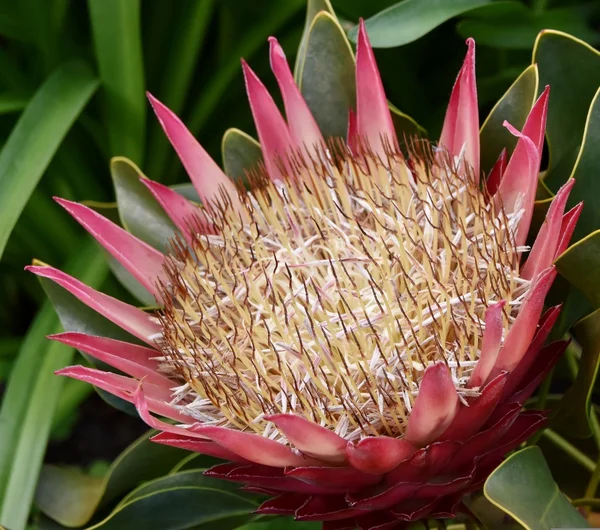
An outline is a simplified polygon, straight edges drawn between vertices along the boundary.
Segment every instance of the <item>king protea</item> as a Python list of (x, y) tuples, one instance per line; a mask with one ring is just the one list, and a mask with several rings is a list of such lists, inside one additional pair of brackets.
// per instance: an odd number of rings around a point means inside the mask
[(247, 91), (265, 163), (248, 171), (249, 191), (231, 182), (176, 116), (155, 98), (148, 96), (159, 121), (187, 171), (203, 204), (195, 204), (164, 185), (141, 178), (180, 232), (165, 256), (86, 206), (57, 199), (155, 298), (160, 310), (148, 313), (94, 290), (49, 265), (29, 268), (54, 282), (141, 341), (135, 344), (74, 332), (52, 336), (112, 366), (126, 376), (77, 365), (57, 372), (90, 383), (134, 404), (144, 422), (161, 432), (152, 440), (227, 460), (206, 472), (210, 476), (235, 481), (269, 497), (258, 510), (265, 514), (292, 514), (297, 520), (319, 520), (325, 529), (391, 529), (423, 517), (450, 517), (461, 508), (461, 496), (477, 488), (506, 455), (544, 423), (546, 414), (521, 408), (564, 349), (564, 342), (543, 346), (560, 308), (555, 306), (542, 315), (544, 300), (555, 276), (554, 259), (566, 249), (582, 205), (564, 213), (572, 179), (556, 194), (531, 250), (525, 245), (531, 222), (545, 131), (548, 88), (535, 103), (521, 132), (505, 124), (518, 141), (508, 163), (503, 152), (484, 183), (481, 179), (474, 41), (469, 40), (466, 58), (453, 89), (439, 142), (397, 138), (371, 46), (361, 23), (356, 54), (356, 101), (346, 140), (325, 141), (294, 80), (282, 50), (274, 37), (270, 41), (271, 65), (283, 97), (285, 120), (257, 75), (243, 62)]

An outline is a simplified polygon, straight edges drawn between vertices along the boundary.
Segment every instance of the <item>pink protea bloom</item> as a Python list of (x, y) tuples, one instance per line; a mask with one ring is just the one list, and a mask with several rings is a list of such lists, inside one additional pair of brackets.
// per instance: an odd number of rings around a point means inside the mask
[[(182, 234), (165, 256), (84, 205), (58, 200), (155, 298), (162, 309), (150, 314), (96, 291), (51, 266), (29, 267), (37, 274), (55, 281), (84, 303), (146, 344), (140, 345), (73, 332), (52, 336), (128, 374), (119, 375), (81, 366), (67, 367), (58, 373), (86, 381), (135, 404), (145, 423), (161, 431), (153, 440), (228, 460), (208, 471), (207, 475), (239, 482), (270, 497), (259, 509), (260, 513), (293, 515), (298, 520), (321, 520), (325, 529), (391, 529), (424, 517), (450, 517), (461, 508), (461, 496), (477, 488), (504, 456), (545, 423), (545, 412), (521, 410), (524, 403), (563, 351), (565, 343), (543, 344), (561, 309), (555, 306), (542, 315), (544, 299), (555, 276), (554, 260), (567, 246), (582, 205), (564, 213), (572, 179), (558, 193), (529, 253), (525, 243), (532, 217), (545, 125), (549, 90), (544, 90), (520, 132), (505, 124), (519, 140), (508, 164), (502, 155), (487, 182), (481, 185), (474, 42), (469, 39), (467, 56), (454, 86), (439, 145), (413, 139), (402, 155), (367, 34), (361, 24), (356, 61), (357, 111), (350, 116), (348, 141), (325, 144), (315, 120), (297, 88), (280, 46), (271, 38), (271, 64), (283, 96), (286, 121), (256, 74), (243, 62), (247, 90), (264, 157), (264, 166), (250, 173), (251, 191), (242, 190), (231, 182), (173, 113), (150, 95), (151, 103), (204, 205), (193, 204), (166, 186), (142, 179)], [(175, 420), (175, 425), (161, 421), (156, 415)]]

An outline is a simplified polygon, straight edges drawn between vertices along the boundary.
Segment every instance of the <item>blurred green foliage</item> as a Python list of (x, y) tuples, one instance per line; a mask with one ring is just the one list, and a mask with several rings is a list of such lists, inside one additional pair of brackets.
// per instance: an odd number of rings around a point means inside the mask
[[(4, 441), (2, 417), (44, 411), (55, 420), (34, 444), (41, 459), (49, 432), (66, 434), (88, 389), (52, 386), (52, 373), (36, 372), (47, 365), (41, 362), (50, 351), (41, 346), (43, 336), (56, 328), (37, 280), (22, 270), (35, 257), (60, 268), (75, 262), (81, 274), (94, 273), (99, 254), (82, 246), (87, 237), (50, 198), (55, 195), (75, 200), (114, 201), (109, 159), (120, 154), (131, 158), (150, 178), (170, 185), (188, 180), (148, 106), (144, 93), (147, 89), (179, 115), (215, 159), (221, 162), (221, 142), (223, 131), (234, 126), (255, 135), (246, 99), (239, 60), (243, 56), (270, 89), (276, 86), (269, 69), (267, 36), (276, 35), (293, 64), (304, 25), (306, 0), (86, 0), (0, 0), (0, 176), (0, 236), (7, 242), (0, 265), (0, 397), (12, 373), (11, 385), (22, 389), (19, 405), (0, 414), (0, 442)], [(450, 0), (409, 0), (396, 4), (391, 0), (332, 0), (333, 7), (351, 39), (360, 16), (367, 21), (389, 100), (423, 126), (434, 139), (438, 135), (449, 94), (465, 52), (464, 38), (472, 36), (477, 40), (477, 72), (481, 116), (486, 116), (498, 99), (531, 62), (535, 36), (543, 29), (563, 30), (596, 46), (600, 43), (600, 3), (596, 1), (556, 0), (457, 0), (449, 10)], [(23, 498), (24, 508), (5, 512), (0, 501), (0, 520), (14, 530), (24, 529), (30, 501)], [(9, 475), (32, 495), (39, 465), (30, 468), (12, 468)], [(102, 288), (123, 297), (131, 296), (110, 276)], [(75, 353), (62, 350), (56, 359), (68, 359)], [(10, 432), (19, 441), (25, 435), (18, 430)], [(52, 528), (40, 517), (40, 528)], [(22, 402), (37, 395), (37, 403)], [(1, 518), (9, 512), (11, 523)]]

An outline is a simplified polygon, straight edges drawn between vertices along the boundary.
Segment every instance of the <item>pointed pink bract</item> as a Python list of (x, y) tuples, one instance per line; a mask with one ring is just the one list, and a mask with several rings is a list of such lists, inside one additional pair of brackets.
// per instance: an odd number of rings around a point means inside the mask
[(345, 459), (345, 450), (347, 443), (345, 440), (333, 432), (310, 421), (300, 416), (289, 414), (277, 414), (264, 418), (274, 423), (277, 427), (295, 447), (306, 455), (326, 461), (337, 462), (343, 462)]
[(458, 156), (464, 151), (464, 160), (471, 167), (475, 177), (478, 181), (480, 174), (480, 156), (479, 119), (475, 70), (475, 41), (470, 37), (467, 41), (468, 50), (462, 67), (459, 73), (453, 88), (445, 118), (439, 144), (447, 149), (452, 156)]
[(387, 142), (392, 148), (399, 148), (390, 110), (388, 105), (380, 75), (362, 18), (359, 25), (356, 58), (356, 131), (358, 138), (358, 143), (366, 142), (372, 151), (380, 156), (385, 160), (385, 146)]
[(123, 266), (158, 300), (160, 296), (157, 282), (166, 282), (166, 277), (163, 267), (164, 255), (146, 243), (137, 238), (90, 208), (81, 204), (58, 198), (54, 199), (70, 214)]
[(455, 386), (448, 368), (442, 361), (427, 367), (420, 385), (418, 395), (409, 417), (404, 439), (417, 447), (425, 446), (435, 440), (448, 426), (456, 414), (459, 401)]
[(273, 99), (264, 85), (244, 60), (242, 64), (248, 98), (259, 138), (265, 165), (271, 179), (275, 180), (283, 177), (280, 165), (285, 165), (285, 158), (295, 151), (295, 146), (291, 138), (288, 127)]
[(504, 125), (511, 133), (519, 138), (518, 142), (507, 166), (497, 192), (507, 213), (512, 213), (521, 208), (524, 212), (519, 225), (515, 239), (518, 246), (525, 244), (533, 213), (533, 208), (537, 186), (547, 113), (549, 91), (546, 89), (535, 103), (528, 117), (521, 133), (505, 121)]
[(158, 372), (159, 364), (154, 358), (162, 355), (159, 351), (145, 347), (109, 338), (90, 335), (84, 333), (70, 332), (66, 332), (49, 336), (49, 338), (70, 346), (90, 355), (95, 358), (137, 379), (143, 379), (150, 383), (170, 389), (178, 384)]
[(567, 249), (583, 207), (583, 202), (580, 202), (563, 216), (560, 233), (559, 241), (554, 259), (556, 259)]
[(231, 202), (232, 208), (236, 211), (241, 210), (238, 191), (233, 183), (202, 147), (183, 123), (172, 111), (147, 92), (148, 98), (161, 125), (170, 142), (177, 153), (189, 176), (192, 183), (205, 207), (210, 208), (213, 204), (222, 202), (222, 196), (224, 192)]
[(207, 233), (211, 231), (211, 227), (204, 213), (200, 208), (195, 206), (184, 197), (170, 188), (164, 185), (146, 178), (140, 178), (140, 181), (146, 186), (162, 207), (190, 245), (193, 239), (191, 236), (192, 232), (196, 230), (202, 233)]
[(291, 139), (297, 149), (307, 148), (311, 154), (323, 144), (323, 138), (316, 122), (298, 87), (295, 82), (284, 53), (276, 38), (269, 36), (271, 68), (277, 80), (282, 96)]
[[(133, 403), (135, 393), (140, 383), (137, 379), (82, 366), (70, 366), (54, 372), (58, 375), (64, 375), (82, 381), (89, 383), (129, 402)], [(149, 409), (157, 414), (174, 419), (180, 422), (187, 422), (190, 420), (189, 416), (183, 415), (173, 406), (169, 404), (171, 397), (171, 392), (169, 388), (149, 383), (144, 384), (147, 391), (147, 400)]]
[(485, 314), (485, 328), (480, 357), (468, 383), (468, 387), (481, 387), (487, 379), (495, 363), (501, 344), (503, 329), (503, 320), (502, 318), (505, 301), (501, 301), (488, 307)]
[(305, 466), (313, 464), (315, 460), (293, 452), (290, 448), (278, 442), (253, 433), (237, 431), (226, 428), (208, 425), (199, 425), (190, 429), (195, 433), (209, 439), (244, 458), (252, 462), (268, 466), (280, 467), (293, 466)]
[(488, 380), (495, 377), (502, 371), (511, 372), (522, 359), (536, 332), (538, 322), (542, 312), (545, 298), (556, 275), (556, 268), (551, 266), (540, 273), (533, 281), (517, 317), (509, 330), (503, 346), (499, 353)]
[(27, 266), (27, 270), (39, 276), (50, 279), (65, 289), (83, 303), (129, 333), (149, 344), (154, 345), (154, 336), (160, 333), (161, 327), (152, 317), (139, 309), (93, 289), (71, 276), (50, 266)]
[(571, 179), (562, 186), (553, 200), (550, 206), (543, 224), (536, 238), (526, 262), (520, 273), (521, 277), (528, 280), (536, 276), (538, 273), (547, 268), (553, 263), (560, 240), (563, 215), (565, 209), (569, 194), (575, 183), (574, 179)]

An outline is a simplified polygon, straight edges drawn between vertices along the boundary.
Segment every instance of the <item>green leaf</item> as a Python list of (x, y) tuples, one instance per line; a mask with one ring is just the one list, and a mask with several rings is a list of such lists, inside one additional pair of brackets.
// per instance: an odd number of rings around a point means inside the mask
[(123, 227), (135, 236), (157, 249), (163, 252), (167, 251), (169, 247), (169, 240), (173, 238), (176, 230), (173, 223), (149, 190), (140, 182), (140, 178), (146, 178), (140, 169), (129, 159), (122, 157), (116, 157), (111, 160), (110, 168), (116, 194), (119, 215)]
[(581, 201), (585, 203), (573, 235), (574, 241), (600, 228), (600, 187), (598, 177), (598, 168), (600, 168), (600, 153), (597, 148), (600, 143), (600, 87), (593, 97), (588, 113), (583, 134), (583, 138), (571, 176), (576, 181), (569, 197), (569, 204), (573, 205)]
[(508, 89), (492, 109), (482, 125), (480, 133), (481, 149), (481, 166), (484, 171), (489, 171), (496, 162), (503, 148), (507, 148), (507, 157), (511, 155), (516, 145), (517, 139), (501, 124), (506, 120), (517, 129), (521, 130), (537, 96), (539, 76), (536, 65), (529, 65)]
[(215, 108), (217, 103), (231, 82), (240, 73), (239, 58), (244, 57), (247, 61), (264, 44), (268, 35), (276, 34), (278, 30), (294, 16), (301, 7), (305, 5), (304, 0), (287, 0), (272, 3), (265, 16), (261, 19), (261, 23), (257, 25), (240, 39), (236, 41), (236, 47), (231, 53), (231, 59), (219, 68), (206, 86), (193, 106), (188, 125), (191, 132), (197, 132), (203, 127), (210, 114)]
[(67, 63), (59, 68), (43, 83), (27, 106), (0, 152), (0, 257), (4, 249), (11, 232), (28, 199), (51, 160), (67, 132), (97, 87), (97, 81), (86, 67), (79, 63)]
[(162, 476), (187, 454), (186, 451), (168, 446), (151, 442), (148, 438), (157, 432), (150, 431), (131, 444), (111, 465), (102, 479), (96, 479), (75, 470), (56, 466), (45, 466), (41, 475), (35, 499), (37, 505), (43, 513), (66, 526), (80, 526), (86, 524), (98, 508), (108, 504), (129, 491), (140, 483)]
[(508, 16), (490, 18), (483, 20), (470, 19), (460, 22), (457, 26), (457, 30), (464, 38), (473, 37), (479, 45), (489, 46), (500, 49), (510, 49), (531, 50), (539, 31), (550, 29), (566, 32), (591, 44), (599, 44), (600, 34), (590, 28), (590, 8), (595, 9), (592, 5), (580, 5), (550, 9), (538, 15), (523, 6), (522, 12)]
[(322, 524), (318, 522), (303, 522), (295, 521), (289, 517), (267, 517), (265, 521), (258, 521), (241, 526), (238, 530), (288, 530), (292, 528), (295, 530), (319, 530), (322, 528)]
[(584, 438), (592, 435), (591, 424), (591, 399), (600, 363), (600, 309), (598, 309), (576, 324), (574, 328), (574, 334), (580, 345), (582, 352), (575, 382), (563, 397), (553, 422), (558, 428), (562, 427), (570, 436)]
[(346, 137), (349, 111), (355, 107), (356, 95), (354, 57), (349, 43), (342, 28), (334, 17), (327, 12), (321, 11), (314, 19), (309, 29), (304, 55), (299, 61), (298, 74), (300, 90), (324, 137)]
[(172, 474), (146, 482), (120, 500), (117, 509), (126, 505), (133, 501), (154, 493), (164, 490), (188, 486), (204, 487), (217, 489), (221, 491), (239, 492), (240, 486), (239, 484), (205, 476), (203, 468), (202, 469), (188, 470)]
[[(0, 522), (13, 530), (24, 530), (26, 523), (54, 414), (64, 380), (54, 375), (54, 371), (67, 365), (73, 359), (73, 350), (56, 342), (49, 342), (45, 336), (60, 331), (60, 325), (50, 302), (46, 302), (27, 332), (7, 385), (0, 412)], [(98, 287), (106, 277), (107, 267), (96, 245), (89, 242), (77, 251), (65, 269), (90, 285)]]
[[(387, 8), (364, 22), (372, 46), (376, 48), (386, 48), (400, 46), (414, 41), (425, 35), (438, 26), (450, 19), (479, 7), (490, 4), (491, 0), (454, 0), (450, 2), (446, 0), (405, 0)], [(358, 30), (357, 26), (348, 32), (350, 39), (356, 42)]]
[(88, 0), (88, 4), (96, 54), (105, 103), (108, 133), (112, 155), (124, 155), (141, 164), (143, 157), (145, 134), (146, 109), (147, 105), (144, 95), (144, 73), (141, 43), (140, 13), (141, 9), (140, 0)]
[(490, 502), (512, 517), (528, 530), (547, 530), (551, 528), (588, 528), (587, 522), (571, 504), (555, 483), (539, 447), (533, 446), (526, 448), (511, 455), (489, 476), (484, 485), (484, 494)]
[[(191, 85), (193, 76), (204, 45), (215, 6), (216, 0), (179, 0), (176, 4), (179, 9), (177, 19), (170, 27), (172, 34), (168, 52), (163, 62), (152, 56), (154, 61), (164, 64), (164, 69), (161, 73), (162, 85), (156, 96), (176, 114), (180, 114), (182, 110)], [(152, 127), (149, 141), (148, 160), (146, 167), (152, 168), (153, 174), (160, 180), (169, 152), (170, 146), (159, 123), (154, 122)]]
[[(582, 139), (590, 105), (600, 85), (600, 53), (585, 43), (569, 35), (554, 30), (547, 30), (540, 33), (534, 47), (533, 62), (538, 64), (540, 76), (540, 89), (549, 84), (551, 88), (546, 132), (550, 154), (549, 167), (545, 181), (551, 190), (556, 191), (567, 179), (572, 172)], [(588, 190), (586, 198), (591, 196)]]
[(240, 179), (246, 182), (246, 172), (255, 168), (262, 162), (262, 154), (260, 144), (253, 138), (244, 132), (238, 129), (230, 128), (225, 133), (222, 140), (222, 154), (224, 170), (227, 175), (234, 179)]
[(157, 491), (136, 499), (124, 505), (118, 507), (104, 520), (87, 530), (119, 530), (127, 528), (159, 528), (163, 530), (175, 530), (192, 529), (202, 524), (211, 523), (212, 528), (221, 528), (227, 519), (238, 516), (250, 515), (257, 507), (256, 503), (238, 495), (225, 491), (206, 487), (190, 486), (181, 486)]
[(0, 96), (0, 114), (7, 114), (22, 111), (26, 106), (30, 99), (31, 98), (26, 96), (12, 93), (2, 93)]
[(600, 308), (600, 229), (587, 236), (583, 239), (572, 245), (557, 259), (556, 264), (558, 270), (565, 279), (572, 285), (582, 292), (591, 301), (595, 308)]
[(298, 84), (300, 81), (299, 73), (300, 67), (300, 63), (304, 60), (309, 33), (314, 19), (320, 11), (325, 11), (335, 17), (335, 13), (331, 4), (330, 0), (308, 0), (304, 27), (301, 39), (297, 51), (294, 69), (294, 78)]

